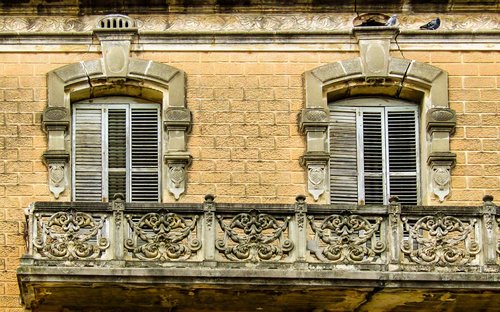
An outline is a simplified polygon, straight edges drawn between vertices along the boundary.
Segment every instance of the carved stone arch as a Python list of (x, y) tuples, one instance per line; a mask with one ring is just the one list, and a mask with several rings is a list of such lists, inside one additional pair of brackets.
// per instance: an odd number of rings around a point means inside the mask
[(454, 131), (456, 121), (455, 112), (448, 107), (448, 74), (439, 68), (412, 60), (393, 58), (389, 57), (387, 47), (387, 54), (380, 56), (384, 59), (379, 61), (381, 74), (373, 75), (373, 68), (366, 66), (372, 56), (365, 54), (361, 48), (361, 57), (335, 62), (318, 67), (304, 73), (305, 89), (305, 108), (301, 111), (300, 127), (307, 140), (307, 149), (300, 161), (307, 171), (309, 193), (317, 200), (325, 193), (329, 195), (328, 174), (329, 149), (328, 140), (329, 114), (328, 103), (345, 98), (357, 96), (387, 96), (398, 99), (409, 100), (420, 104), (420, 112), (421, 168), (427, 169), (421, 171), (421, 179), (423, 187), (421, 196), (424, 202), (431, 199), (426, 195), (430, 190), (442, 202), (450, 191), (450, 171), (455, 163), (455, 154), (450, 152), (449, 138)]
[[(48, 101), (47, 106), (43, 113), (43, 126), (48, 134), (48, 148), (44, 155), (44, 160), (49, 169), (49, 188), (56, 198), (71, 184), (70, 164), (71, 146), (71, 103), (84, 99), (115, 95), (121, 95), (146, 99), (161, 104), (164, 134), (162, 136), (162, 149), (164, 161), (166, 165), (162, 171), (162, 179), (164, 183), (177, 200), (185, 190), (186, 170), (191, 161), (191, 155), (187, 152), (186, 137), (191, 127), (191, 112), (186, 108), (185, 91), (185, 73), (181, 70), (171, 66), (151, 61), (126, 57), (109, 59), (104, 56), (100, 59), (70, 64), (54, 70), (48, 73)], [(162, 199), (167, 196), (163, 190)]]

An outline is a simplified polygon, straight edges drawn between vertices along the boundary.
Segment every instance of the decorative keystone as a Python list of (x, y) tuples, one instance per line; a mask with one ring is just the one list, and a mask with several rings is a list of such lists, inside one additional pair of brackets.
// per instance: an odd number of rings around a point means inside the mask
[(128, 73), (130, 59), (129, 55), (131, 42), (136, 35), (138, 31), (134, 20), (126, 16), (114, 14), (113, 15), (109, 15), (100, 20), (94, 29), (94, 31), (101, 44), (103, 66), (105, 76), (112, 79), (121, 78), (125, 78)]
[(353, 33), (358, 42), (360, 50), (363, 73), (366, 80), (372, 79), (383, 78), (387, 77), (389, 73), (389, 66), (391, 58), (389, 52), (391, 42), (399, 32), (399, 27), (375, 26), (373, 27), (357, 27), (353, 28)]

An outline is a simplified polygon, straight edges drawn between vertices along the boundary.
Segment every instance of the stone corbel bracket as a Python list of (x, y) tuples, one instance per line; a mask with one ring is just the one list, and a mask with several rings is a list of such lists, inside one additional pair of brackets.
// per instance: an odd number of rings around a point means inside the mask
[(378, 79), (387, 77), (389, 73), (389, 66), (391, 58), (389, 53), (390, 49), (391, 40), (394, 40), (399, 31), (398, 27), (375, 26), (373, 27), (357, 27), (353, 28), (353, 33), (358, 42), (363, 74), (366, 80)]
[(191, 163), (192, 158), (187, 151), (187, 135), (191, 129), (191, 113), (187, 108), (181, 107), (171, 107), (166, 110), (164, 118), (164, 126), (168, 139), (167, 149), (165, 153), (165, 162), (167, 165), (167, 187), (170, 193), (174, 195), (175, 199), (179, 199), (180, 195), (184, 193), (186, 188), (187, 173), (186, 172)]
[(328, 190), (327, 184), (327, 180), (329, 154), (327, 132), (329, 121), (329, 112), (322, 108), (307, 108), (302, 110), (300, 118), (300, 131), (306, 135), (307, 145), (307, 149), (305, 155), (301, 157), (301, 164), (307, 171), (307, 191), (313, 196), (314, 200), (318, 200), (320, 196)]
[(443, 202), (450, 192), (451, 175), (450, 172), (454, 166), (456, 161), (456, 155), (450, 152), (450, 135), (454, 133), (456, 122), (456, 115), (454, 111), (448, 108), (432, 108), (427, 113), (427, 131), (431, 138), (431, 152), (428, 158), (428, 163), (431, 169), (432, 192), (437, 196), (440, 202)]
[(49, 190), (53, 193), (56, 200), (65, 189), (68, 185), (69, 165), (68, 167), (70, 153), (66, 150), (65, 143), (65, 136), (69, 127), (70, 113), (65, 107), (49, 107), (44, 110), (42, 117), (42, 125), (48, 136), (48, 149), (43, 155), (43, 160), (49, 171)]

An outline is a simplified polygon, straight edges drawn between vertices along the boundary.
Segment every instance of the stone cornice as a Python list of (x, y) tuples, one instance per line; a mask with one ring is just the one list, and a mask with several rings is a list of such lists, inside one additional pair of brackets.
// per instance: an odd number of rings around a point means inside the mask
[[(131, 52), (151, 51), (246, 51), (250, 50), (259, 51), (358, 51), (358, 46), (352, 31), (353, 14), (303, 14), (196, 14), (144, 15), (130, 16), (136, 20), (139, 35), (131, 43)], [(35, 17), (19, 16), (0, 16), (0, 52), (65, 51), (70, 50), (76, 52), (100, 52), (100, 46), (92, 32), (102, 15), (74, 17), (40, 16)], [(442, 27), (436, 31), (420, 31), (418, 27), (434, 17), (428, 14), (412, 15), (400, 15), (398, 24), (400, 32), (391, 46), (391, 50), (500, 50), (500, 17), (495, 14), (448, 14), (442, 17)]]
[[(148, 32), (152, 31), (165, 32), (184, 32), (196, 34), (201, 31), (205, 32), (226, 33), (231, 32), (260, 33), (265, 32), (290, 33), (309, 33), (326, 32), (336, 30), (351, 30), (352, 22), (356, 15), (352, 14), (303, 13), (301, 14), (181, 14), (159, 15), (145, 15), (129, 16), (136, 19), (139, 32)], [(80, 33), (91, 32), (95, 27), (97, 23), (103, 16), (99, 15), (90, 15), (79, 17), (51, 16), (0, 16), (0, 33), (16, 33), (20, 34), (39, 33), (59, 33), (63, 32)], [(438, 32), (444, 30), (467, 30), (476, 32), (483, 30), (500, 30), (500, 17), (494, 13), (476, 14), (447, 14), (441, 16), (442, 23)], [(398, 25), (401, 31), (416, 29), (435, 17), (435, 14), (420, 14), (416, 15), (398, 15)]]

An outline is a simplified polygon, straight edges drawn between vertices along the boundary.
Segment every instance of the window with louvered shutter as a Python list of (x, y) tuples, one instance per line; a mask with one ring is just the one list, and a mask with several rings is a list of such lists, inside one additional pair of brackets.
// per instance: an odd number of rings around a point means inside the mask
[(113, 97), (100, 102), (98, 98), (91, 104), (87, 101), (73, 104), (73, 197), (75, 201), (107, 201), (113, 198), (116, 193), (121, 193), (125, 195), (127, 201), (153, 201), (158, 202), (160, 198), (160, 108), (158, 104), (144, 103), (124, 103), (123, 99), (113, 104)]
[(417, 109), (415, 105), (408, 105), (396, 106), (392, 100), (390, 106), (381, 107), (380, 101), (374, 100), (374, 105), (370, 106), (353, 105), (352, 101), (348, 101), (349, 106), (330, 104), (330, 127), (329, 131), (330, 139), (330, 202), (334, 204), (387, 204), (389, 196), (394, 195), (398, 196), (403, 204), (418, 204), (418, 147), (417, 138), (418, 134)]

